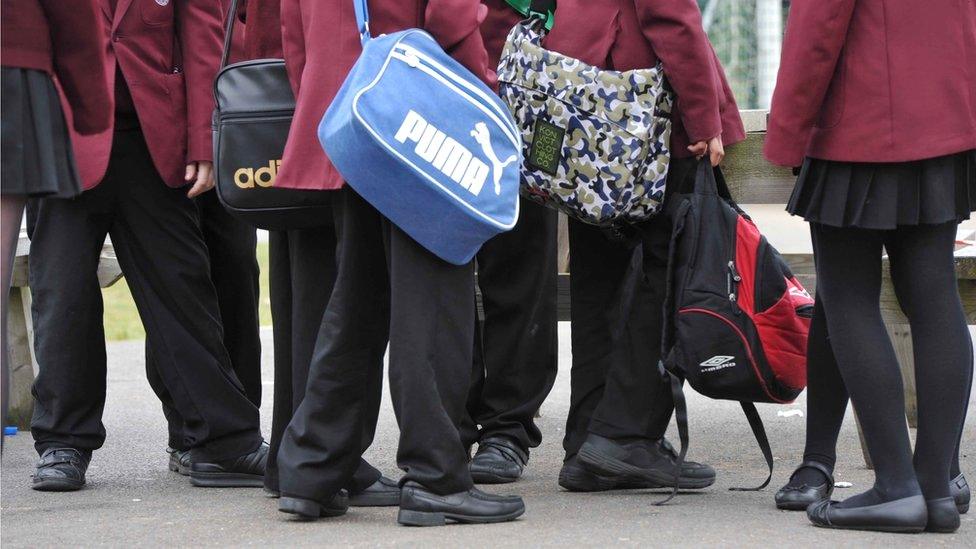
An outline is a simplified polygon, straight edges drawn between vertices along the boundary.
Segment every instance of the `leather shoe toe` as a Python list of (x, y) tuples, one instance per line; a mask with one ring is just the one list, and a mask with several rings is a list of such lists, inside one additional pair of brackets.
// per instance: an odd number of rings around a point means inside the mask
[(917, 533), (924, 530), (928, 519), (927, 507), (923, 496), (916, 495), (879, 504), (860, 507), (843, 508), (837, 507), (837, 501), (825, 500), (812, 504), (807, 510), (808, 517), (815, 526), (827, 528), (862, 530), (901, 533)]
[(459, 493), (444, 495), (436, 494), (416, 482), (409, 482), (402, 487), (398, 522), (403, 525), (412, 526), (435, 526), (444, 525), (448, 521), (463, 523), (494, 523), (514, 520), (524, 513), (524, 503), (520, 497), (489, 494), (475, 488)]
[(267, 443), (262, 443), (257, 449), (247, 454), (228, 460), (217, 462), (211, 462), (193, 461), (190, 467), (190, 478), (192, 485), (200, 487), (255, 487), (260, 488), (264, 486), (264, 476), (268, 454), (268, 447)]
[(90, 454), (73, 448), (52, 448), (43, 452), (36, 466), (36, 470), (33, 477), (32, 488), (39, 491), (52, 491), (59, 492), (80, 490), (86, 482), (85, 476), (90, 460)]
[(380, 477), (377, 481), (362, 491), (349, 494), (349, 506), (354, 507), (372, 507), (395, 506), (399, 504), (400, 498), (400, 489), (397, 482), (385, 477)]
[(489, 437), (482, 440), (479, 444), (479, 448), (470, 464), (470, 472), (475, 483), (480, 484), (499, 484), (515, 482), (521, 477), (528, 460), (528, 452), (519, 446), (516, 442), (504, 437)]
[[(826, 466), (818, 462), (810, 461), (804, 461), (794, 472), (790, 477), (790, 481), (777, 492), (774, 497), (777, 508), (784, 510), (802, 511), (807, 509), (812, 504), (829, 499), (834, 489), (834, 480), (831, 472)], [(794, 485), (793, 480), (796, 473), (804, 468), (813, 468), (824, 474), (827, 480), (822, 484), (815, 486), (809, 486), (805, 484)]]

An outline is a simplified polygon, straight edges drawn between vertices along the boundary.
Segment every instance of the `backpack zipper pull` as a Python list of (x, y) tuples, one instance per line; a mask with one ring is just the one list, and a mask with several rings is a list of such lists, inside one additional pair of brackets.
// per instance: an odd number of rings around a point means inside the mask
[[(736, 271), (734, 261), (729, 261), (728, 266), (728, 285), (729, 299), (733, 305), (737, 305), (737, 285), (741, 282), (742, 278)], [(735, 314), (739, 314), (739, 308), (735, 306), (734, 310)]]

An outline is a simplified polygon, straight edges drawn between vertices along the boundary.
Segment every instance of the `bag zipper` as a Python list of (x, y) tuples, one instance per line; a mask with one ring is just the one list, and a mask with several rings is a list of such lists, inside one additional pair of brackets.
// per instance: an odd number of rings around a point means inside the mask
[(498, 107), (493, 99), (483, 92), (472, 85), (463, 78), (431, 57), (411, 46), (399, 42), (390, 54), (391, 57), (403, 62), (412, 68), (419, 69), (450, 87), (463, 96), (471, 103), (487, 114), (497, 126), (503, 130), (508, 138), (517, 148), (521, 149), (521, 137), (514, 125), (508, 123), (504, 120), (507, 114)]
[(735, 315), (740, 315), (741, 311), (738, 305), (738, 286), (742, 279), (741, 275), (736, 271), (734, 260), (730, 260), (728, 263), (727, 284), (728, 297), (733, 307), (732, 308)]
[(218, 113), (217, 118), (218, 122), (228, 120), (236, 120), (250, 118), (258, 120), (289, 117), (294, 115), (294, 109), (280, 109), (282, 110), (264, 111), (250, 111), (244, 112)]

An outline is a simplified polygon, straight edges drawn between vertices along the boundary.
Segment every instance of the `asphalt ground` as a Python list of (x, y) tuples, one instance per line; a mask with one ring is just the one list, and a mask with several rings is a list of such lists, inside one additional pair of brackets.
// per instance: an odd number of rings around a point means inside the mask
[[(491, 492), (521, 494), (526, 500), (527, 514), (515, 522), (497, 525), (458, 525), (421, 529), (397, 526), (393, 508), (353, 509), (344, 517), (302, 524), (277, 511), (275, 500), (265, 498), (260, 489), (204, 489), (191, 487), (187, 479), (167, 471), (165, 425), (159, 405), (145, 379), (142, 341), (109, 344), (108, 398), (104, 417), (109, 439), (93, 458), (85, 490), (73, 493), (41, 493), (29, 489), (35, 457), (29, 432), (8, 439), (3, 457), (0, 499), (0, 543), (4, 548), (67, 546), (299, 546), (511, 547), (578, 546), (759, 547), (976, 546), (976, 512), (964, 516), (961, 529), (954, 535), (903, 535), (823, 530), (810, 525), (804, 513), (778, 512), (772, 503), (773, 492), (786, 481), (802, 452), (805, 418), (795, 415), (784, 417), (778, 413), (806, 409), (805, 396), (788, 406), (759, 405), (775, 454), (776, 469), (771, 487), (759, 492), (731, 492), (728, 487), (757, 484), (765, 477), (765, 463), (737, 403), (712, 401), (689, 391), (691, 434), (690, 458), (710, 463), (719, 471), (716, 485), (698, 493), (682, 494), (668, 506), (652, 506), (662, 491), (636, 491), (584, 494), (567, 493), (555, 483), (562, 459), (561, 439), (569, 401), (569, 326), (560, 324), (560, 374), (538, 421), (545, 437), (542, 445), (534, 450), (524, 478), (517, 484), (485, 488)], [(834, 497), (841, 499), (870, 487), (874, 475), (864, 465), (853, 419), (849, 413), (839, 441), (837, 480), (854, 484), (851, 488), (837, 489)], [(387, 475), (396, 478), (395, 452), (398, 430), (387, 395), (383, 404), (376, 439), (366, 457)], [(963, 469), (976, 481), (976, 405), (971, 404), (963, 451)], [(272, 382), (270, 331), (263, 331), (265, 394), (262, 420), (266, 434), (270, 431)]]

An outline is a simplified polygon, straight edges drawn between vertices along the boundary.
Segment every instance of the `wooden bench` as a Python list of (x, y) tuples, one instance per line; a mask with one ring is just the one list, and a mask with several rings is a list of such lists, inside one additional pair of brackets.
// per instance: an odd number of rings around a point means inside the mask
[[(28, 261), (30, 242), (23, 230), (18, 242), (12, 276), (12, 286), (9, 297), (8, 338), (10, 349), (9, 423), (24, 429), (28, 429), (33, 409), (33, 399), (31, 393), (31, 386), (37, 373), (37, 365), (34, 353), (31, 308), (31, 299), (28, 276)], [(111, 243), (107, 240), (102, 250), (98, 270), (99, 285), (103, 288), (111, 286), (121, 278), (122, 274)]]

